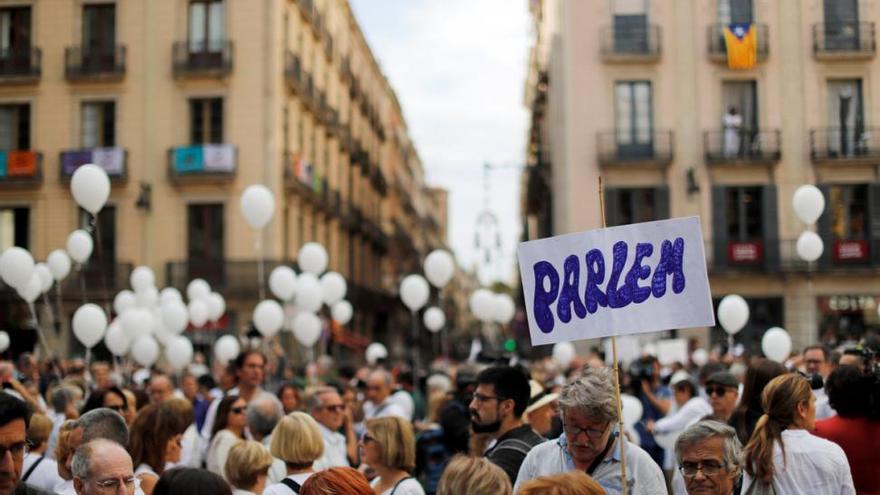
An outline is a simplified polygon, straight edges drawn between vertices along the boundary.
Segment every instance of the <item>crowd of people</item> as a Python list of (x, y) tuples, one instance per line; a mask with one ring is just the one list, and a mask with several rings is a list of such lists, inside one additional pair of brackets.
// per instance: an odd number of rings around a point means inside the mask
[[(297, 370), (256, 349), (246, 349), (232, 363), (198, 364), (177, 375), (160, 368), (130, 370), (116, 363), (48, 360), (41, 363), (30, 353), (0, 363), (0, 493), (81, 495), (250, 494), (502, 495), (623, 493), (636, 494), (880, 494), (880, 462), (873, 450), (880, 442), (878, 361), (869, 353), (841, 356), (823, 347), (813, 345), (783, 364), (757, 357), (718, 355), (700, 367), (688, 362), (662, 366), (655, 356), (643, 355), (617, 376), (597, 350), (563, 367), (548, 358), (523, 365), (436, 362), (427, 373), (414, 373), (404, 365), (338, 366), (327, 356)], [(618, 385), (642, 406), (638, 421), (623, 421), (617, 398)]]

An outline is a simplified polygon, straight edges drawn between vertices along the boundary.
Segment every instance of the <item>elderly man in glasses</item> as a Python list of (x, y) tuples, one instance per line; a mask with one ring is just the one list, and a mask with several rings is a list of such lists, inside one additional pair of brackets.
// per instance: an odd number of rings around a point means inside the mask
[(618, 422), (613, 372), (607, 368), (584, 368), (581, 376), (563, 387), (559, 400), (564, 433), (558, 439), (545, 442), (533, 448), (522, 463), (516, 482), (515, 492), (524, 482), (538, 477), (576, 470), (584, 471), (594, 479), (610, 494), (622, 493), (624, 481), (621, 477), (621, 460), (625, 455), (627, 493), (645, 495), (667, 495), (666, 483), (661, 469), (644, 450), (620, 437), (614, 426)]
[(79, 447), (73, 457), (72, 464), (74, 487), (78, 495), (98, 495), (108, 493), (130, 495), (135, 495), (137, 480), (134, 475), (131, 457), (123, 447), (112, 441), (98, 438)]
[(334, 387), (318, 387), (310, 392), (305, 401), (311, 415), (317, 422), (324, 441), (324, 454), (314, 464), (315, 470), (349, 466), (349, 454), (358, 443), (353, 431), (346, 430), (346, 435), (340, 433), (346, 418), (346, 406), (340, 395)]
[[(741, 446), (734, 429), (727, 425), (713, 420), (703, 420), (689, 427), (679, 436), (675, 444), (675, 452), (679, 471), (683, 479), (688, 495), (732, 495), (740, 492), (741, 474)], [(674, 493), (682, 493), (679, 489)]]

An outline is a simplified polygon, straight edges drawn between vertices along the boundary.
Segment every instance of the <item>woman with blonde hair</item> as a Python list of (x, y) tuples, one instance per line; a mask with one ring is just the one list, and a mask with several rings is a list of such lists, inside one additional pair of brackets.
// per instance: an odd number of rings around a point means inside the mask
[(140, 487), (146, 495), (151, 495), (157, 482), (167, 466), (180, 462), (182, 450), (181, 444), (182, 434), (193, 420), (192, 408), (181, 407), (175, 403), (186, 402), (181, 399), (170, 399), (166, 401), (149, 405), (139, 411), (131, 426), (129, 440), (129, 449), (135, 469), (134, 473), (140, 481)]
[(233, 495), (250, 495), (261, 494), (264, 490), (273, 458), (269, 452), (261, 443), (254, 441), (241, 441), (233, 446), (229, 452), (224, 469), (226, 478), (233, 488)]
[(538, 477), (523, 484), (520, 488), (516, 495), (603, 495), (607, 492), (601, 485), (584, 472), (576, 470), (554, 475)]
[(314, 472), (314, 462), (323, 456), (324, 449), (324, 440), (317, 423), (310, 415), (296, 411), (282, 418), (273, 431), (270, 449), (271, 454), (285, 462), (287, 470), (287, 477), (280, 482), (269, 486), (264, 490), (263, 495), (281, 495), (300, 494), (303, 484)]
[(457, 455), (452, 459), (444, 470), (439, 482), (436, 495), (456, 495), (460, 494), (479, 495), (512, 495), (512, 487), (508, 476), (502, 469), (485, 458)]
[(32, 446), (23, 461), (20, 481), (25, 484), (51, 492), (55, 486), (65, 481), (59, 477), (56, 462), (48, 456), (48, 440), (53, 428), (53, 423), (48, 417), (42, 414), (37, 413), (32, 415), (27, 431), (27, 437)]
[(75, 425), (75, 420), (67, 420), (59, 427), (58, 439), (53, 453), (57, 464), (57, 472), (62, 481), (53, 488), (56, 493), (69, 493), (74, 490), (73, 485), (73, 475), (69, 468), (68, 461), (74, 454), (74, 450), (70, 445), (70, 437)]
[(764, 413), (758, 420), (750, 441), (744, 449), (744, 470), (743, 493), (747, 495), (756, 494), (786, 494), (819, 493), (830, 495), (856, 493), (846, 456), (838, 445), (810, 434), (815, 427), (815, 400), (808, 379), (799, 374), (787, 373), (776, 377), (767, 384), (762, 393), (762, 404)]
[(375, 470), (378, 476), (370, 483), (377, 495), (425, 495), (423, 488), (410, 474), (415, 469), (415, 440), (411, 424), (402, 418), (393, 416), (370, 419), (366, 421), (366, 433), (362, 436), (360, 444), (363, 462)]

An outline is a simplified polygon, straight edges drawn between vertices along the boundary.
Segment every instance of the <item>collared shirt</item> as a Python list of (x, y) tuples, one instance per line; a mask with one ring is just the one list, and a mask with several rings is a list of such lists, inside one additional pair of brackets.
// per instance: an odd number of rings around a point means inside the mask
[(329, 429), (319, 422), (318, 426), (324, 440), (324, 452), (321, 458), (315, 461), (314, 468), (317, 471), (334, 467), (349, 467), (347, 455), (347, 442), (345, 436)]
[[(847, 459), (841, 447), (834, 443), (815, 436), (803, 429), (789, 429), (782, 432), (781, 437), (785, 447), (785, 459), (778, 441), (773, 444), (773, 484), (777, 495), (791, 495), (811, 493), (827, 495), (852, 495), (856, 493)], [(752, 479), (748, 473), (744, 473), (743, 494), (751, 487)]]
[[(555, 440), (549, 440), (533, 448), (525, 458), (518, 474), (514, 489), (515, 493), (524, 482), (539, 477), (576, 470), (574, 461), (568, 451), (566, 438), (564, 434)], [(639, 447), (627, 441), (625, 445), (627, 484), (627, 493), (636, 493), (640, 495), (667, 495), (665, 478), (660, 468), (646, 452)], [(619, 439), (591, 475), (610, 495), (622, 493)]]

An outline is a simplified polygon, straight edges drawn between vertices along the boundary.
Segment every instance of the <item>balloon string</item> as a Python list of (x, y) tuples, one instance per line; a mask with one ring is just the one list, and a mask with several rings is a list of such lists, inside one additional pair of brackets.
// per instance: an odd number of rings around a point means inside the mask
[(258, 256), (258, 263), (257, 270), (259, 294), (259, 301), (265, 300), (265, 284), (264, 282), (265, 278), (264, 274), (265, 270), (264, 262), (264, 258), (262, 246), (262, 237), (263, 231), (260, 229), (255, 243)]
[(77, 264), (77, 269), (79, 273), (80, 277), (81, 288), (82, 294), (83, 304), (87, 303), (86, 287), (85, 272), (82, 262)]

